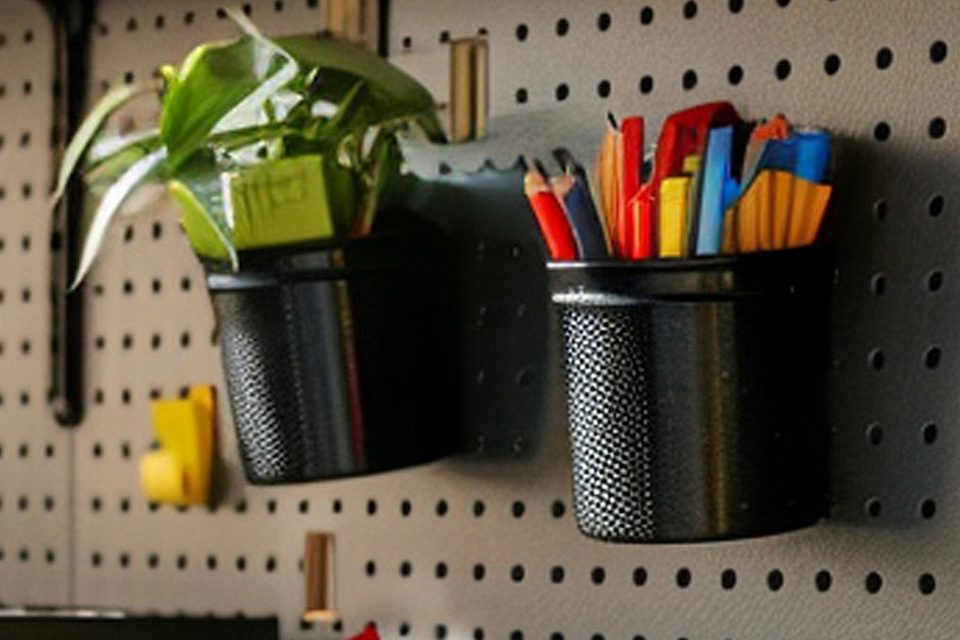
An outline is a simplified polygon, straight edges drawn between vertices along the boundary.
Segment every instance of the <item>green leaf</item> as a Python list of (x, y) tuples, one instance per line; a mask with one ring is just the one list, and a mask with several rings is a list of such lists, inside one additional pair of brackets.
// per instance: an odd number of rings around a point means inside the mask
[(115, 86), (104, 95), (85, 119), (73, 137), (65, 150), (52, 200), (51, 206), (56, 205), (62, 196), (70, 177), (78, 165), (84, 154), (108, 117), (119, 108), (139, 96), (157, 89), (155, 82), (150, 84), (123, 85)]
[(212, 211), (215, 205), (209, 202), (209, 194), (201, 190), (194, 191), (185, 183), (175, 179), (168, 182), (168, 191), (172, 200), (180, 206), (183, 213), (182, 218), (183, 227), (192, 248), (198, 256), (228, 263), (234, 272), (238, 267), (238, 256), (232, 241), (217, 222)]
[(155, 176), (159, 167), (163, 164), (167, 156), (166, 148), (162, 148), (137, 161), (108, 189), (83, 234), (80, 261), (71, 288), (75, 289), (82, 280), (91, 266), (99, 250), (111, 221), (129, 195), (148, 180)]
[[(373, 116), (372, 124), (406, 118), (414, 118), (427, 136), (434, 141), (442, 141), (444, 137), (442, 127), (436, 117), (434, 99), (419, 82), (378, 56), (356, 45), (324, 35), (296, 35), (276, 38), (275, 42), (293, 56), (303, 68), (318, 68), (317, 79), (312, 85), (312, 95), (336, 102), (340, 100), (356, 80), (362, 79), (370, 89), (370, 100)], [(337, 95), (331, 88), (342, 92)], [(352, 82), (344, 76), (352, 77)]]
[(218, 128), (233, 129), (242, 124), (255, 124), (254, 113), (270, 95), (292, 79), (298, 71), (297, 63), (284, 51), (262, 36), (252, 35), (239, 41), (217, 44), (205, 44), (193, 50), (185, 60), (175, 83), (170, 86), (164, 100), (160, 124), (160, 138), (168, 150), (170, 167), (175, 169), (206, 141), (211, 132)]

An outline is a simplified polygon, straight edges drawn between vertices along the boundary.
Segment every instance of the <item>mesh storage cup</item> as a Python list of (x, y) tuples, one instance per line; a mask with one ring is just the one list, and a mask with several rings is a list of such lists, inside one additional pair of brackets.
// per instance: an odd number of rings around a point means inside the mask
[(829, 257), (821, 247), (728, 257), (632, 263), (549, 263), (552, 298), (561, 315), (564, 342), (566, 385), (573, 467), (575, 515), (581, 531), (592, 538), (620, 542), (660, 542), (723, 539), (776, 533), (812, 524), (825, 515), (828, 460), (824, 389), (828, 364), (828, 306), (831, 276)]
[[(207, 281), (218, 319), (222, 357), (244, 469), (248, 480), (256, 484), (288, 483), (381, 471), (429, 461), (452, 451), (456, 436), (451, 430), (450, 355), (452, 351), (449, 299), (435, 260), (436, 253), (421, 235), (394, 235), (347, 241), (339, 245), (251, 253), (242, 257), (242, 272), (232, 275), (210, 274)], [(428, 275), (432, 286), (423, 286)]]

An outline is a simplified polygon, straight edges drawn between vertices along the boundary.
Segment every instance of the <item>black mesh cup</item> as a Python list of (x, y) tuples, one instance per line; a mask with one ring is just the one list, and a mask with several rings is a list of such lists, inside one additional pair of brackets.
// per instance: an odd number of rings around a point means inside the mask
[(450, 388), (451, 318), (435, 241), (423, 232), (351, 240), (340, 244), (255, 252), (241, 256), (242, 270), (236, 274), (208, 274), (207, 283), (218, 318), (221, 353), (244, 470), (249, 481), (256, 484), (290, 483), (383, 471), (429, 461), (451, 452), (456, 438), (450, 429)]
[(832, 272), (828, 252), (819, 247), (726, 257), (625, 263), (549, 263), (552, 297), (562, 322), (576, 520), (582, 532), (595, 539), (619, 542), (674, 542), (737, 538), (777, 533), (813, 524), (825, 515), (828, 466), (828, 433), (825, 414), (825, 377), (829, 365), (828, 312)]

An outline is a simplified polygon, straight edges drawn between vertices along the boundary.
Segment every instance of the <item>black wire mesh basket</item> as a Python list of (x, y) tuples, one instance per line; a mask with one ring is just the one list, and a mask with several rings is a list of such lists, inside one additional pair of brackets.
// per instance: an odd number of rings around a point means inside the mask
[(553, 301), (561, 315), (574, 487), (575, 514), (581, 531), (592, 538), (616, 542), (670, 542), (737, 538), (781, 532), (813, 524), (825, 515), (829, 459), (824, 390), (829, 361), (828, 315), (831, 274), (829, 253), (820, 247), (731, 257), (627, 263), (549, 263)]
[(207, 282), (218, 319), (221, 353), (245, 475), (254, 484), (292, 483), (383, 471), (427, 462), (452, 452), (457, 440), (452, 428), (450, 357), (453, 351), (449, 294), (445, 289), (440, 234), (419, 228), (320, 246), (304, 246), (253, 252), (241, 256), (242, 270), (236, 274), (208, 273)]

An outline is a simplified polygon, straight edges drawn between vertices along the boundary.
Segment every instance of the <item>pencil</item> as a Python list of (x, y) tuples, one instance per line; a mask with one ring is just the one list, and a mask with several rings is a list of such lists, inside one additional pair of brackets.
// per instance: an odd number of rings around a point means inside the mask
[(546, 175), (539, 167), (535, 166), (527, 170), (524, 179), (524, 191), (539, 227), (548, 252), (553, 260), (575, 260), (578, 255), (571, 227), (563, 208), (550, 186)]

